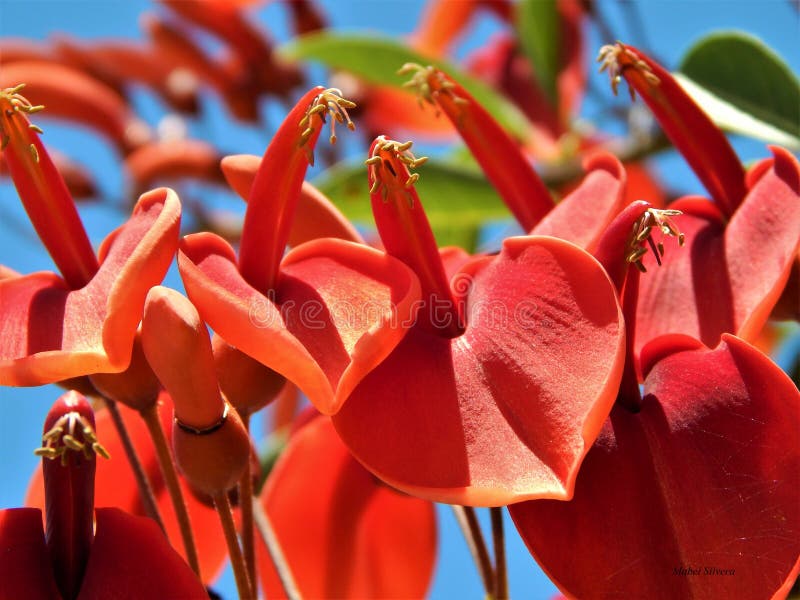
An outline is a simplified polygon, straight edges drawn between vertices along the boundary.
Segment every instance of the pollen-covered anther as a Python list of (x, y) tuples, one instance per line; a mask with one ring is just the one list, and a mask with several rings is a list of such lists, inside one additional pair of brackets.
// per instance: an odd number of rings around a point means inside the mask
[(314, 165), (313, 150), (305, 146), (307, 141), (315, 131), (325, 123), (327, 114), (331, 116), (330, 125), (331, 133), (329, 140), (331, 144), (335, 144), (337, 140), (335, 128), (337, 123), (344, 124), (351, 131), (355, 129), (355, 125), (350, 118), (348, 110), (356, 107), (355, 103), (342, 97), (342, 92), (335, 88), (327, 88), (315, 97), (298, 125), (301, 131), (300, 146), (306, 148), (309, 164)]
[[(365, 161), (369, 171), (372, 182), (370, 193), (375, 194), (381, 192), (384, 201), (388, 201), (389, 191), (409, 190), (420, 178), (419, 173), (410, 173), (410, 170), (419, 167), (427, 161), (428, 157), (415, 157), (411, 150), (413, 142), (409, 141), (402, 143), (381, 138), (374, 146), (372, 156)], [(413, 207), (413, 198), (406, 193), (409, 202)]]
[[(24, 83), (16, 86), (0, 90), (0, 110), (2, 110), (6, 118), (12, 118), (16, 112), (21, 112), (28, 114), (33, 114), (44, 109), (44, 105), (34, 105), (19, 92), (26, 87)], [(3, 120), (0, 118), (0, 150), (5, 149), (10, 140), (10, 137), (3, 127)], [(29, 125), (29, 128), (38, 133), (43, 133), (42, 129), (35, 125)]]
[(111, 456), (99, 442), (92, 426), (86, 418), (76, 412), (70, 412), (58, 419), (52, 428), (43, 435), (43, 446), (33, 451), (35, 455), (50, 459), (60, 458), (62, 465), (67, 465), (70, 450), (89, 459), (93, 453), (107, 459)]
[(417, 94), (420, 106), (424, 106), (426, 102), (436, 107), (436, 117), (440, 113), (437, 101), (440, 95), (446, 95), (458, 106), (467, 104), (467, 100), (454, 93), (455, 85), (445, 77), (443, 73), (433, 66), (423, 66), (416, 63), (406, 63), (398, 70), (398, 74), (403, 75), (412, 74), (411, 79), (403, 84), (403, 87), (409, 88)]
[[(615, 44), (605, 45), (600, 48), (597, 59), (600, 64), (599, 72), (607, 70), (611, 81), (611, 87), (615, 96), (618, 92), (618, 86), (625, 71), (629, 69), (634, 69), (642, 75), (648, 83), (655, 86), (659, 84), (660, 80), (652, 71), (650, 67), (633, 52), (624, 46), (620, 41)], [(635, 99), (635, 92), (633, 87), (629, 85), (631, 100)]]
[(659, 266), (661, 265), (661, 259), (664, 255), (665, 249), (662, 241), (655, 242), (652, 235), (654, 230), (659, 230), (664, 237), (673, 237), (677, 238), (679, 246), (683, 246), (685, 242), (685, 237), (675, 224), (672, 217), (681, 215), (681, 211), (670, 209), (660, 209), (648, 208), (633, 225), (632, 232), (627, 244), (625, 256), (628, 263), (633, 263), (641, 272), (647, 272), (641, 260), (647, 253), (648, 249), (652, 251)]

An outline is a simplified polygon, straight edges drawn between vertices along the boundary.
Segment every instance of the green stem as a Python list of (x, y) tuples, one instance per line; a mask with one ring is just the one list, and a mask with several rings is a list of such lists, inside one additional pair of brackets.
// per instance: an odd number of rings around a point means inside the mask
[(133, 471), (146, 515), (154, 520), (166, 536), (166, 531), (151, 484), (132, 441), (119, 409), (113, 399), (103, 398), (121, 441), (128, 461)]
[[(246, 468), (239, 483), (239, 505), (241, 513), (241, 531), (240, 535), (242, 542), (242, 547), (244, 559), (250, 581), (255, 585), (256, 579), (256, 567), (254, 533), (253, 502), (253, 488), (251, 464), (248, 459)], [(250, 415), (245, 413), (241, 415), (243, 423), (249, 434)]]
[(508, 593), (504, 537), (502, 507), (494, 507), (490, 509), (495, 559), (495, 598), (498, 600), (508, 600)]
[(482, 532), (476, 516), (474, 508), (456, 505), (452, 505), (451, 507), (482, 580), (487, 598), (494, 599), (494, 572)]
[(301, 600), (300, 592), (268, 516), (258, 500), (254, 499), (252, 506), (256, 525), (261, 536), (266, 546), (283, 588), (288, 600)]
[(237, 588), (240, 600), (249, 600), (255, 598), (252, 586), (248, 576), (247, 570), (237, 536), (231, 506), (226, 492), (222, 492), (214, 496), (214, 504), (219, 516), (224, 533), (235, 578)]
[(180, 530), (188, 564), (197, 575), (201, 576), (197, 551), (186, 504), (181, 490), (175, 465), (170, 452), (167, 440), (159, 420), (157, 404), (154, 404), (140, 413), (151, 435), (165, 483), (171, 499)]

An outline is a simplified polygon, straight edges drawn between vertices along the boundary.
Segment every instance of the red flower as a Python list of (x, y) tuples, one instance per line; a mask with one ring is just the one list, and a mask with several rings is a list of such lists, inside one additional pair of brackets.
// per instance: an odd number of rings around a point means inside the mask
[(644, 399), (639, 414), (617, 405), (582, 467), (571, 502), (533, 501), (508, 507), (520, 533), (537, 561), (565, 594), (582, 598), (633, 597), (784, 598), (800, 570), (800, 542), (794, 534), (800, 527), (800, 454), (796, 438), (800, 419), (800, 396), (789, 378), (762, 354), (741, 340), (726, 334), (714, 351), (685, 338), (668, 339), (644, 361), (652, 365), (644, 384)]
[(449, 282), (408, 169), (420, 162), (408, 154), (409, 145), (377, 139), (372, 147), (369, 169), (374, 217), (387, 251), (410, 265), (420, 278), (425, 304), (399, 347), (361, 382), (333, 420), (339, 434), (358, 460), (391, 486), (427, 499), (460, 504), (499, 505), (534, 497), (569, 499), (580, 462), (599, 431), (616, 394), (622, 367), (623, 327), (614, 289), (603, 270), (590, 256), (573, 245), (551, 237), (509, 238), (498, 256), (481, 257), (466, 263)]
[[(424, 598), (432, 575), (436, 552), (436, 533), (435, 516), (432, 504), (394, 491), (375, 478), (352, 457), (336, 433), (329, 419), (318, 415), (293, 433), (286, 448), (271, 472), (261, 496), (263, 505), (274, 526), (276, 535), (303, 598)], [(259, 570), (264, 594), (269, 598), (284, 597), (285, 593), (264, 546), (260, 544)]]
[(141, 197), (127, 223), (108, 236), (95, 256), (68, 191), (36, 132), (37, 128), (29, 123), (24, 113), (36, 111), (14, 88), (0, 92), (0, 130), (4, 143), (4, 156), (22, 201), (36, 230), (64, 278), (48, 271), (0, 280), (0, 385), (39, 385), (97, 372), (119, 372), (127, 367), (147, 290), (162, 280), (176, 249), (181, 207), (176, 195), (168, 189), (153, 190)]
[(179, 266), (187, 293), (206, 322), (227, 342), (294, 382), (324, 414), (336, 413), (357, 383), (395, 347), (405, 332), (398, 324), (408, 318), (418, 294), (418, 281), (400, 261), (362, 245), (327, 238), (301, 245), (282, 259), (306, 170), (313, 157), (312, 151), (329, 110), (333, 121), (345, 121), (348, 102), (329, 90), (314, 88), (302, 97), (282, 125), (267, 149), (250, 193), (238, 259), (229, 245), (219, 237), (205, 233), (185, 237), (180, 249)]
[[(779, 148), (772, 148), (774, 158), (761, 163), (747, 175), (726, 138), (683, 90), (667, 71), (636, 49), (620, 44), (602, 49), (601, 58), (615, 82), (623, 76), (653, 111), (662, 127), (706, 187), (714, 202), (694, 197), (680, 199), (669, 207), (682, 211), (681, 224), (688, 246), (686, 251), (667, 254), (662, 260), (663, 265), (643, 280), (639, 300), (635, 346), (638, 354), (648, 342), (663, 334), (680, 333), (696, 338), (709, 347), (716, 347), (723, 333), (732, 333), (748, 342), (754, 342), (783, 290), (800, 247), (800, 165), (791, 153)], [(643, 264), (652, 264), (652, 257)]]
[(169, 545), (165, 537), (150, 519), (133, 516), (114, 508), (97, 509), (93, 534), (95, 453), (106, 454), (93, 431), (94, 420), (91, 408), (85, 398), (76, 392), (68, 392), (53, 405), (45, 424), (45, 445), (40, 451), (44, 461), (44, 481), (46, 501), (47, 533), (42, 532), (41, 510), (29, 508), (0, 511), (0, 545), (4, 550), (0, 568), (3, 598), (79, 599), (165, 597), (203, 597), (205, 590), (194, 574)]

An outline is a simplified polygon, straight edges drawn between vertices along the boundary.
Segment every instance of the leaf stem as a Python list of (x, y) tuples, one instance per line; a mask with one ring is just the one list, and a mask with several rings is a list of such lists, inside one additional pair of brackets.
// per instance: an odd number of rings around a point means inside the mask
[(484, 538), (477, 519), (474, 508), (456, 505), (452, 505), (452, 509), (483, 582), (487, 598), (494, 598), (494, 572)]
[(132, 441), (116, 402), (108, 398), (103, 398), (122, 444), (128, 461), (133, 471), (141, 499), (147, 516), (153, 519), (166, 536), (166, 531), (151, 484)]
[(255, 597), (238, 540), (231, 507), (226, 491), (213, 496), (214, 504), (219, 516), (224, 533), (240, 600), (248, 600)]
[(145, 409), (140, 413), (151, 435), (165, 483), (170, 496), (179, 526), (187, 560), (191, 568), (199, 577), (201, 576), (197, 551), (186, 504), (181, 490), (175, 465), (170, 452), (167, 440), (159, 419), (157, 404), (153, 404), (150, 408)]
[(490, 509), (495, 559), (495, 598), (498, 600), (508, 600), (508, 593), (504, 537), (502, 507), (492, 507)]
[(288, 600), (300, 600), (301, 596), (297, 585), (274, 530), (268, 516), (258, 500), (254, 498), (252, 506), (255, 519), (255, 523), (269, 553), (271, 559), (278, 575)]

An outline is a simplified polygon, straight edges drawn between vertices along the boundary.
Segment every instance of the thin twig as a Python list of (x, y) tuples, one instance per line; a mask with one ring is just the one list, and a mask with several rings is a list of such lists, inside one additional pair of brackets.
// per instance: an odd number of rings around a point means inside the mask
[(288, 600), (301, 600), (300, 592), (268, 516), (261, 505), (257, 498), (254, 498), (252, 503), (255, 523), (262, 538), (267, 548)]
[(473, 508), (456, 505), (451, 506), (455, 516), (480, 575), (488, 598), (494, 598), (494, 572), (482, 532)]
[(214, 504), (217, 511), (223, 528), (240, 600), (249, 600), (255, 598), (254, 589), (249, 579), (246, 567), (238, 540), (230, 502), (225, 491), (214, 496)]
[(508, 600), (508, 594), (506, 564), (503, 523), (502, 507), (494, 507), (490, 509), (495, 559), (495, 598), (498, 600)]
[(179, 526), (188, 563), (194, 572), (200, 577), (199, 561), (195, 542), (187, 507), (180, 486), (176, 469), (158, 414), (157, 404), (153, 404), (150, 408), (144, 410), (140, 413), (148, 429), (156, 451), (159, 463), (166, 486), (170, 496)]
[[(255, 585), (256, 579), (256, 567), (254, 537), (253, 500), (253, 490), (252, 473), (250, 461), (248, 459), (245, 471), (240, 480), (239, 485), (239, 505), (241, 513), (241, 530), (240, 534), (244, 559), (250, 581)], [(242, 416), (243, 423), (249, 434), (250, 414), (244, 413)]]
[(166, 531), (155, 497), (150, 481), (143, 467), (118, 407), (114, 401), (107, 398), (103, 398), (110, 414), (118, 435), (121, 439), (126, 456), (133, 471), (139, 492), (146, 514), (156, 522), (166, 536)]

